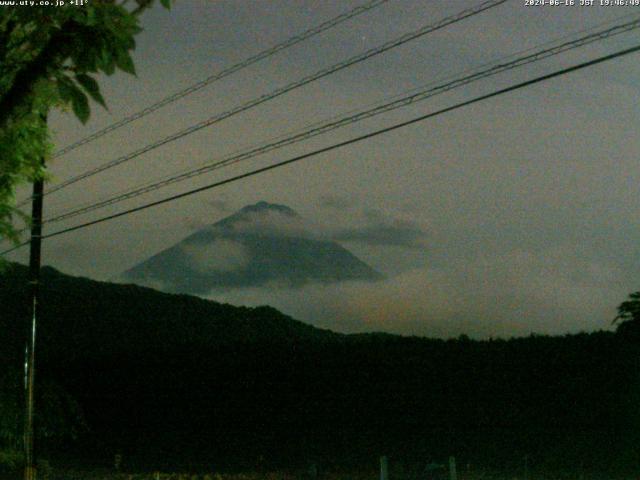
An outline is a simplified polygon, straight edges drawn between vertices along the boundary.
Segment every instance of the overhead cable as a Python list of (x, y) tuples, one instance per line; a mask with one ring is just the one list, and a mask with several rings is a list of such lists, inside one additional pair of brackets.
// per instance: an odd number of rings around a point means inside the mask
[(145, 108), (109, 125), (94, 133), (64, 147), (53, 154), (52, 158), (58, 158), (72, 151), (128, 124), (150, 114), (211, 84), (235, 73), (292, 46), (332, 28), (346, 21), (380, 6), (390, 0), (372, 0), (364, 4), (356, 7), (349, 11), (339, 15), (258, 53), (246, 59), (170, 95)]
[[(42, 237), (44, 239), (61, 235), (128, 215), (183, 198), (272, 170), (312, 157), (350, 145), (387, 133), (391, 132), (458, 109), (473, 104), (511, 92), (604, 62), (640, 51), (640, 45), (626, 49), (569, 67), (500, 89), (442, 109), (362, 135), (310, 152), (235, 176), (158, 200), (133, 208), (53, 232)], [(2, 255), (15, 250), (29, 243), (25, 242), (0, 253)]]
[(367, 110), (316, 126), (291, 136), (274, 141), (199, 167), (166, 177), (160, 180), (137, 187), (98, 202), (94, 202), (78, 208), (72, 209), (45, 220), (45, 223), (52, 223), (61, 221), (143, 195), (159, 189), (266, 153), (273, 150), (297, 143), (345, 126), (421, 101), (485, 78), (557, 55), (561, 53), (640, 28), (640, 17), (636, 17), (634, 20), (597, 32), (511, 60), (448, 82), (424, 89)]
[(445, 18), (434, 24), (424, 26), (417, 30), (410, 32), (341, 62), (325, 68), (315, 73), (281, 87), (269, 93), (259, 96), (248, 102), (216, 115), (146, 146), (73, 177), (51, 187), (45, 192), (45, 196), (131, 160), (139, 156), (198, 131), (285, 94), (291, 91), (373, 57), (425, 35), (500, 5), (509, 0), (487, 0), (473, 7), (468, 8), (454, 15)]

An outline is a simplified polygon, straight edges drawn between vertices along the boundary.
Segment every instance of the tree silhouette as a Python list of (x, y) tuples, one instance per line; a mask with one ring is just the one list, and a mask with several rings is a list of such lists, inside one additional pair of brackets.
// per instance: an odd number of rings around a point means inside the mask
[[(57, 383), (49, 379), (45, 379), (41, 382), (37, 391), (37, 400), (39, 407), (37, 422), (36, 435), (39, 441), (62, 442), (68, 443), (77, 440), (78, 436), (89, 430), (80, 406), (76, 399)], [(15, 471), (23, 464), (22, 439), (24, 417), (23, 400), (21, 393), (23, 379), (20, 372), (15, 369), (9, 369), (0, 374), (0, 473)]]
[(619, 323), (618, 325), (617, 332), (626, 336), (636, 338), (640, 338), (640, 291), (629, 294), (629, 299), (618, 306), (618, 314), (614, 319), (612, 323)]

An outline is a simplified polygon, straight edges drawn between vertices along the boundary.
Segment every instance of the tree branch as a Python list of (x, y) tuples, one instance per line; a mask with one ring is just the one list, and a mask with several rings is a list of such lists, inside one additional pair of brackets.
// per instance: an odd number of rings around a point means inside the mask
[(69, 55), (71, 51), (71, 47), (65, 39), (74, 26), (74, 21), (67, 21), (52, 35), (46, 45), (37, 57), (16, 74), (12, 86), (0, 99), (0, 130), (6, 128), (9, 120), (15, 116), (17, 111), (21, 106), (26, 105), (26, 101), (33, 92), (34, 85), (41, 79), (46, 77), (48, 73), (52, 68), (60, 66)]
[(131, 14), (136, 16), (141, 14), (143, 11), (151, 6), (153, 2), (153, 0), (136, 0), (138, 7), (131, 11)]

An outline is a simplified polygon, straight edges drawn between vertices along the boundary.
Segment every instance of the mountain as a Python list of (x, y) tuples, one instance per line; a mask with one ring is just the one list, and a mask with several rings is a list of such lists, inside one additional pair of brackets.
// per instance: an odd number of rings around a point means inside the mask
[[(230, 344), (243, 343), (271, 344), (297, 342), (323, 341), (340, 335), (295, 320), (271, 307), (238, 307), (184, 295), (168, 294), (135, 285), (122, 285), (69, 276), (49, 267), (43, 267), (41, 275), (42, 279), (41, 300), (43, 307), (38, 327), (38, 340), (41, 353), (46, 356), (64, 354), (68, 360), (77, 356), (98, 355), (105, 353), (173, 350), (186, 347), (195, 349), (218, 347)], [(26, 308), (28, 304), (27, 267), (17, 264), (10, 264), (6, 271), (0, 272), (0, 330), (9, 338), (21, 338), (23, 326), (16, 320), (28, 317)], [(13, 348), (15, 344), (5, 341), (0, 343), (0, 359)]]
[(198, 231), (171, 247), (164, 250), (123, 273), (119, 280), (153, 287), (167, 292), (205, 295), (214, 290), (272, 285), (291, 287), (299, 287), (311, 282), (331, 283), (349, 280), (375, 281), (381, 279), (382, 275), (337, 243), (315, 234), (306, 227), (303, 219), (293, 210), (286, 206), (261, 202), (244, 207), (234, 214)]
[[(253, 470), (257, 458), (264, 458), (263, 467), (308, 467), (311, 460), (339, 466), (374, 465), (380, 454), (388, 454), (394, 465), (415, 463), (423, 472), (425, 464), (455, 455), (461, 465), (509, 470), (514, 478), (527, 454), (533, 472), (593, 472), (584, 478), (631, 478), (638, 468), (640, 373), (640, 346), (610, 332), (551, 337), (537, 336), (508, 340), (442, 340), (375, 334), (343, 335), (301, 323), (269, 307), (249, 308), (225, 305), (195, 297), (163, 293), (134, 285), (121, 285), (68, 276), (50, 268), (43, 268), (37, 342), (37, 392), (44, 381), (50, 378), (80, 404), (89, 429), (74, 442), (70, 439), (56, 444), (45, 438), (38, 441), (39, 458), (68, 458), (71, 465), (113, 466), (114, 452), (122, 452), (125, 471), (218, 471), (223, 468)], [(28, 315), (27, 267), (13, 264), (0, 274), (0, 381), (10, 371), (17, 375), (23, 362), (23, 337)], [(0, 420), (7, 422), (5, 398), (0, 382)], [(625, 470), (625, 477), (610, 474), (613, 467)]]
[[(74, 456), (103, 466), (112, 462), (115, 449), (123, 449), (129, 459), (128, 468), (132, 466), (130, 453), (141, 437), (155, 438), (154, 442), (144, 441), (142, 458), (152, 454), (158, 448), (170, 448), (182, 434), (212, 443), (208, 435), (217, 434), (223, 443), (239, 418), (246, 417), (253, 401), (270, 406), (272, 399), (255, 400), (268, 394), (269, 385), (279, 369), (299, 363), (307, 349), (321, 349), (328, 344), (341, 344), (346, 336), (302, 323), (268, 306), (252, 308), (232, 306), (181, 294), (170, 294), (135, 285), (122, 285), (66, 275), (50, 267), (42, 267), (37, 338), (37, 383), (52, 381), (79, 403), (90, 429), (76, 442), (44, 438), (37, 440), (41, 451), (49, 448), (66, 458), (66, 451), (74, 451)], [(0, 270), (0, 416), (3, 429), (7, 404), (6, 379), (17, 377), (23, 362), (25, 326), (29, 318), (28, 267), (10, 264)], [(179, 464), (191, 454), (181, 451), (161, 455)], [(65, 405), (57, 405), (59, 417), (66, 416)], [(206, 411), (206, 422), (198, 415)], [(158, 457), (153, 457), (153, 465), (157, 467)], [(273, 403), (281, 398), (275, 393)], [(189, 448), (197, 451), (192, 442)]]

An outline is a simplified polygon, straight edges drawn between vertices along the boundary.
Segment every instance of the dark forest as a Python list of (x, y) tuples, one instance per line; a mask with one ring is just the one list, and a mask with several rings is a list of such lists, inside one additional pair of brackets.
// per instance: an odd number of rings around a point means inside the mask
[[(131, 285), (119, 285), (72, 277), (46, 267), (38, 341), (38, 455), (57, 465), (109, 467), (118, 453), (128, 471), (192, 469), (252, 470), (256, 468), (300, 468), (313, 461), (328, 468), (354, 468), (369, 464), (382, 454), (403, 463), (437, 462), (455, 454), (462, 465), (512, 472), (520, 472), (525, 456), (531, 471), (560, 472), (629, 472), (638, 467), (640, 389), (639, 345), (630, 328), (581, 334), (473, 341), (465, 336), (448, 340), (398, 336), (379, 333), (345, 335), (315, 328), (292, 319), (270, 307), (249, 308), (224, 305), (184, 295), (170, 295)], [(1, 329), (7, 333), (2, 344), (4, 418), (11, 412), (11, 379), (17, 379), (26, 313), (26, 268), (13, 264), (0, 280)], [(11, 422), (3, 422), (6, 448), (11, 444)]]

